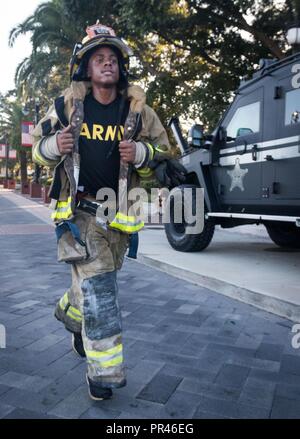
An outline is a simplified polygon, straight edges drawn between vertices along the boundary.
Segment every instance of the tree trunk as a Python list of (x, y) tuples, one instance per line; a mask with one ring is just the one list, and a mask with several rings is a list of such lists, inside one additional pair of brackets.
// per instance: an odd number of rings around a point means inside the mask
[(20, 163), (20, 169), (21, 179), (21, 183), (26, 183), (27, 181), (27, 156), (26, 151), (19, 151)]
[(279, 59), (283, 59), (285, 55), (284, 54), (276, 42), (271, 39), (262, 32), (259, 31), (253, 28), (252, 29), (252, 35), (262, 42), (263, 45), (270, 50), (270, 52), (274, 55)]
[(299, 20), (300, 16), (300, 1), (298, 0), (294, 0), (292, 1), (293, 13), (296, 24)]

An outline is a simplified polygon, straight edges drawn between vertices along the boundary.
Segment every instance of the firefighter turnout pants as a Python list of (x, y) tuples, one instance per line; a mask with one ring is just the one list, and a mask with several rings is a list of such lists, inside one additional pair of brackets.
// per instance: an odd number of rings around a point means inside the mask
[(118, 299), (117, 270), (121, 269), (129, 241), (128, 235), (116, 230), (109, 229), (97, 224), (95, 216), (77, 209), (72, 223), (80, 230), (80, 237), (86, 244), (86, 254), (82, 256), (82, 248), (73, 238), (70, 232), (64, 233), (58, 241), (58, 260), (67, 262), (71, 264), (72, 282), (71, 286), (58, 303), (55, 310), (55, 317), (65, 325), (66, 329), (74, 333), (81, 333), (87, 360), (88, 378), (106, 388), (118, 388), (126, 385), (126, 379), (123, 358), (122, 329), (122, 322)]

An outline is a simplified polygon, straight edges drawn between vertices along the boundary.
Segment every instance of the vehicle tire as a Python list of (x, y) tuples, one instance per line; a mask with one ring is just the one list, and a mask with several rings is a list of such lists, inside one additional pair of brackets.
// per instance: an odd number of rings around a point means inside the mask
[[(202, 232), (198, 234), (190, 234), (186, 233), (186, 227), (193, 225), (184, 223), (186, 222), (178, 223), (174, 223), (174, 197), (169, 196), (167, 200), (165, 208), (170, 210), (170, 221), (164, 225), (167, 238), (170, 244), (175, 250), (183, 252), (195, 252), (204, 250), (210, 243), (213, 237), (215, 226), (214, 221), (210, 219), (208, 220), (204, 219), (204, 227)], [(183, 206), (187, 203), (192, 204), (193, 208), (195, 207), (196, 192), (192, 190), (192, 198), (183, 198)], [(182, 185), (172, 190), (171, 194), (178, 190), (182, 192), (185, 187), (196, 188), (195, 186), (187, 185)]]
[(273, 242), (277, 245), (281, 247), (291, 248), (295, 248), (300, 249), (300, 228), (293, 224), (287, 223), (273, 223), (271, 224), (266, 224), (266, 228), (269, 235)]

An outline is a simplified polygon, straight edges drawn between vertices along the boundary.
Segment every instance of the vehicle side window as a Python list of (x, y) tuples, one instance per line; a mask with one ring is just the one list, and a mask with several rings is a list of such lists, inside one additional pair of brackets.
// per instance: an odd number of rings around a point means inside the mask
[(234, 114), (227, 127), (227, 136), (234, 138), (251, 134), (259, 132), (260, 126), (260, 102), (258, 101), (238, 108)]
[(299, 88), (287, 92), (286, 94), (285, 107), (285, 125), (290, 125), (296, 123), (300, 123), (300, 90)]

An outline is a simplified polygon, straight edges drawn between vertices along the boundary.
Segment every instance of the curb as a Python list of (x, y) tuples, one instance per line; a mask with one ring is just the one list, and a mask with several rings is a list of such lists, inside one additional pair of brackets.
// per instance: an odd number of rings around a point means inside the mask
[(152, 267), (168, 274), (196, 285), (202, 286), (215, 292), (256, 307), (260, 309), (288, 319), (294, 322), (300, 322), (300, 306), (283, 300), (268, 296), (262, 293), (258, 293), (235, 285), (225, 281), (192, 272), (188, 270), (163, 262), (154, 259), (139, 253), (138, 258), (136, 262)]
[[(148, 256), (138, 253), (138, 260), (131, 260), (134, 262), (141, 263), (193, 284), (201, 286), (211, 290), (217, 293), (256, 307), (260, 309), (288, 319), (294, 322), (300, 322), (300, 305), (289, 302), (244, 288), (235, 285), (215, 278), (199, 274), (193, 272), (165, 262), (162, 262)], [(35, 200), (29, 199), (20, 194), (13, 192), (19, 196), (19, 200), (26, 200), (25, 203), (29, 206), (32, 202), (43, 209), (47, 207)], [(31, 213), (45, 222), (53, 226), (53, 223), (49, 215), (49, 219), (37, 212), (32, 212), (32, 209), (28, 209)], [(153, 229), (163, 229), (162, 225), (158, 224), (154, 226), (150, 224), (146, 224), (146, 228)]]

